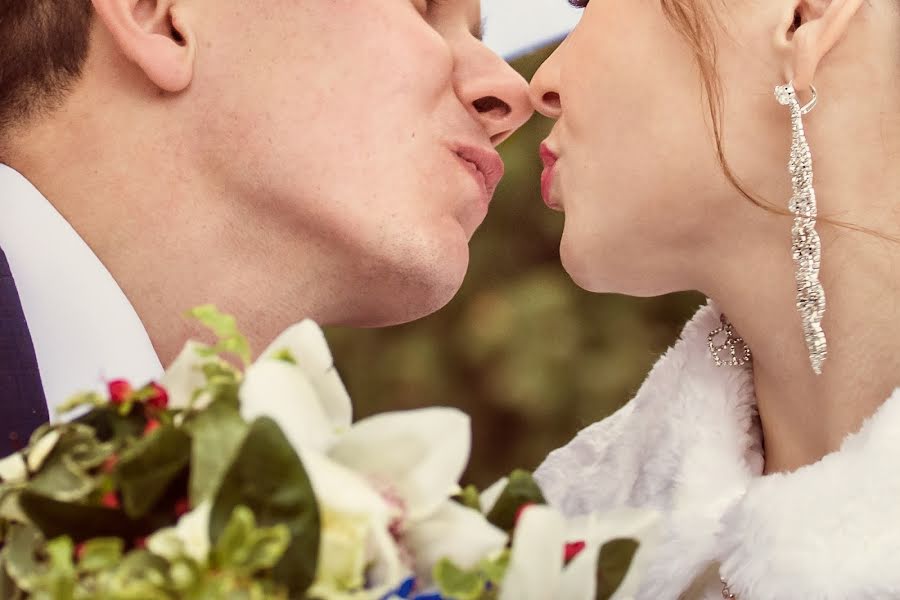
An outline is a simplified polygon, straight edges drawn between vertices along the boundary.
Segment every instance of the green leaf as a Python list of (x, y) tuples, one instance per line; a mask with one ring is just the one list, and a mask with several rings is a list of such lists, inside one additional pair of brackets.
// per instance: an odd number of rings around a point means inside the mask
[(232, 365), (221, 358), (217, 354), (217, 350), (213, 348), (202, 349), (198, 347), (197, 352), (205, 360), (198, 367), (203, 374), (205, 379), (204, 385), (193, 392), (188, 412), (188, 422), (204, 411), (192, 411), (195, 402), (202, 397), (207, 400), (208, 405), (218, 401), (224, 402), (238, 410), (239, 404), (239, 391), (242, 378), (242, 373)]
[(476, 486), (469, 484), (454, 498), (462, 505), (475, 510), (481, 512), (481, 504), (479, 491)]
[(56, 455), (53, 460), (48, 460), (39, 473), (34, 476), (28, 485), (28, 489), (41, 493), (61, 501), (73, 501), (87, 497), (94, 489), (94, 479), (83, 471), (66, 455)]
[(252, 424), (235, 459), (226, 473), (214, 501), (210, 525), (211, 540), (216, 546), (236, 508), (241, 505), (248, 506), (261, 526), (285, 525), (290, 533), (290, 545), (274, 569), (273, 578), (288, 588), (292, 595), (300, 596), (308, 589), (314, 579), (318, 557), (320, 530), (320, 514), (310, 481), (301, 461), (278, 425), (270, 418), (260, 418)]
[(288, 349), (284, 348), (273, 353), (270, 358), (275, 360), (279, 360), (290, 364), (297, 365), (297, 361), (292, 352)]
[(598, 573), (597, 600), (608, 600), (624, 581), (636, 553), (639, 548), (639, 542), (632, 539), (615, 539), (603, 545), (598, 558)]
[(19, 503), (27, 516), (47, 537), (51, 538), (63, 535), (70, 535), (77, 541), (100, 537), (110, 536), (132, 538), (145, 535), (169, 523), (147, 520), (131, 520), (122, 511), (109, 509), (102, 507), (60, 501), (38, 492), (25, 488), (20, 494)]
[(188, 427), (193, 438), (190, 480), (190, 498), (192, 506), (197, 506), (203, 501), (214, 496), (219, 487), (222, 477), (234, 459), (249, 427), (241, 417), (236, 404), (222, 400), (217, 400), (191, 420)]
[(55, 539), (47, 543), (44, 549), (48, 557), (49, 566), (47, 570), (37, 578), (33, 595), (35, 599), (42, 598), (57, 600), (74, 600), (74, 595), (76, 584), (77, 576), (73, 561), (74, 544), (70, 538), (64, 536)]
[(65, 570), (74, 573), (74, 565), (73, 561), (74, 547), (73, 541), (67, 536), (61, 536), (50, 541), (46, 544), (45, 551), (48, 556), (51, 567)]
[(191, 441), (187, 433), (165, 424), (124, 452), (117, 466), (116, 472), (119, 482), (125, 513), (133, 519), (140, 518), (149, 512), (166, 493), (170, 486), (189, 464), (191, 452)]
[(214, 550), (215, 561), (218, 566), (229, 567), (242, 564), (243, 560), (242, 553), (255, 526), (255, 518), (251, 510), (245, 506), (238, 506), (234, 510), (227, 524), (216, 543)]
[(256, 574), (257, 572), (274, 568), (280, 561), (289, 547), (291, 540), (290, 530), (285, 525), (277, 525), (272, 527), (257, 529), (250, 541), (247, 557), (243, 566), (244, 570), (249, 574)]
[(487, 516), (489, 522), (496, 526), (508, 532), (514, 530), (517, 513), (522, 506), (528, 504), (546, 504), (546, 501), (539, 487), (530, 473), (523, 470), (515, 470), (511, 474), (507, 485), (502, 492), (494, 506)]
[(0, 598), (7, 600), (18, 600), (22, 597), (23, 593), (9, 576), (6, 570), (6, 565), (5, 560), (0, 554)]
[(215, 351), (232, 353), (241, 358), (245, 365), (250, 364), (251, 356), (249, 344), (244, 336), (239, 331), (234, 317), (220, 312), (214, 305), (205, 305), (192, 309), (188, 314), (199, 321), (214, 333), (219, 339), (219, 344), (215, 347)]
[(443, 596), (451, 597), (455, 600), (478, 600), (484, 591), (486, 582), (479, 569), (467, 570), (461, 569), (448, 559), (442, 559), (433, 567), (433, 578)]
[(23, 484), (17, 484), (15, 485), (0, 485), (0, 547), (2, 547), (4, 536), (3, 525), (5, 521), (21, 523), (28, 523), (28, 518), (22, 510), (18, 500)]
[(76, 395), (70, 398), (55, 409), (58, 415), (63, 415), (83, 406), (87, 406), (93, 408), (105, 407), (108, 403), (108, 399), (97, 393), (93, 392), (89, 392)]
[(28, 485), (30, 489), (61, 501), (73, 501), (85, 499), (95, 490), (97, 481), (87, 472), (100, 465), (112, 452), (115, 446), (111, 443), (103, 443), (98, 440), (95, 431), (90, 427), (78, 423), (55, 427), (55, 431), (60, 436), (52, 451), (44, 461), (38, 473), (34, 475)]
[(238, 506), (234, 511), (227, 525), (213, 550), (215, 564), (219, 567), (235, 571), (244, 577), (251, 577), (259, 571), (273, 568), (283, 556), (290, 542), (290, 531), (283, 525), (266, 528), (258, 528), (252, 511), (245, 506)]
[(8, 575), (18, 587), (27, 592), (33, 590), (39, 577), (46, 572), (46, 567), (37, 560), (38, 552), (44, 540), (39, 531), (32, 526), (15, 525), (10, 529), (6, 543), (2, 550), (2, 556)]
[(87, 471), (99, 467), (115, 451), (115, 444), (111, 442), (101, 442), (97, 437), (95, 430), (87, 426), (75, 424), (67, 426), (68, 430), (58, 444), (59, 451), (64, 453), (80, 468)]
[(109, 586), (111, 599), (120, 600), (176, 600), (176, 596), (164, 592), (173, 585), (168, 574), (169, 566), (165, 560), (145, 550), (139, 550), (128, 553), (111, 577)]
[(81, 558), (78, 564), (79, 569), (89, 572), (95, 572), (116, 567), (122, 561), (124, 546), (124, 542), (122, 539), (113, 537), (91, 539), (84, 543)]
[(116, 441), (121, 443), (130, 438), (139, 438), (142, 434), (145, 424), (144, 418), (139, 414), (125, 415), (120, 415), (114, 407), (106, 406), (92, 411), (78, 418), (75, 422), (89, 427), (94, 430), (97, 439), (102, 442)]
[(479, 563), (479, 567), (487, 580), (495, 586), (499, 586), (503, 580), (508, 569), (511, 557), (511, 553), (509, 549), (505, 549), (495, 557), (484, 559)]

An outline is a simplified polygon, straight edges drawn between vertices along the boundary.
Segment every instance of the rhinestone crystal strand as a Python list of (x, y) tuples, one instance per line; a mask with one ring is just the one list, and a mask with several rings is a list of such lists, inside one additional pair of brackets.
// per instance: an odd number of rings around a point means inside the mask
[(789, 208), (795, 219), (792, 229), (792, 253), (796, 269), (797, 307), (802, 317), (803, 329), (812, 367), (816, 374), (821, 374), (823, 364), (827, 356), (827, 341), (821, 324), (826, 308), (825, 292), (819, 280), (819, 273), (821, 262), (821, 240), (816, 230), (817, 204), (813, 181), (812, 155), (805, 134), (802, 116), (809, 113), (816, 104), (816, 93), (813, 87), (813, 100), (801, 107), (792, 82), (774, 89), (777, 102), (790, 108), (792, 127), (792, 140), (789, 170), (791, 176), (793, 192)]
[[(720, 316), (720, 327), (711, 332), (708, 337), (708, 347), (715, 364), (720, 367), (742, 366), (751, 362), (752, 356), (749, 346), (735, 331), (733, 326), (724, 314)], [(722, 337), (722, 344), (716, 343)]]
[(727, 581), (723, 578), (719, 578), (722, 583), (723, 587), (722, 593), (722, 597), (727, 600), (736, 600), (736, 597), (729, 589)]

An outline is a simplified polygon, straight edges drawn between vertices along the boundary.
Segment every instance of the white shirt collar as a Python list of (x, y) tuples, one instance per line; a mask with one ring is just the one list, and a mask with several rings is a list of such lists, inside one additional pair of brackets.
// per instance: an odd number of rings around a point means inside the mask
[(69, 223), (29, 181), (10, 167), (0, 164), (0, 245), (7, 257), (31, 335), (51, 418), (55, 419), (55, 408), (76, 393), (87, 391), (104, 391), (107, 380), (124, 378), (139, 386), (160, 377), (162, 368), (145, 328), (130, 302), (103, 264)]

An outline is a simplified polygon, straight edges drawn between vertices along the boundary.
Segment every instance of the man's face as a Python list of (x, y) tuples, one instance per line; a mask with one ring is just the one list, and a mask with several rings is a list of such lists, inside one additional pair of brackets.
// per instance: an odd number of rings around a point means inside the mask
[(480, 20), (479, 0), (243, 0), (236, 2), (199, 0), (187, 10), (198, 11), (196, 72), (189, 93), (194, 99), (190, 121), (195, 129), (188, 155), (199, 157), (199, 170), (216, 182), (228, 202), (235, 202), (267, 239), (274, 261), (303, 263), (300, 255), (311, 247), (324, 248), (333, 263), (330, 274), (337, 303), (345, 291), (357, 297), (344, 325), (379, 325), (407, 321), (433, 312), (448, 302), (459, 289), (468, 266), (468, 241), (484, 218), (501, 170), (493, 148), (532, 115), (525, 82), (476, 38)]

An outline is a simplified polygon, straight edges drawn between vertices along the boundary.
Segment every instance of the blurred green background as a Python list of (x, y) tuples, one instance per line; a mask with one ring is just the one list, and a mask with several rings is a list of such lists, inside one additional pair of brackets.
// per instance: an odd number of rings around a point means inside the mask
[[(473, 423), (472, 461), (464, 481), (484, 487), (517, 467), (534, 469), (549, 451), (566, 443), (581, 428), (612, 413), (633, 395), (659, 355), (676, 339), (683, 325), (704, 300), (696, 294), (679, 294), (650, 300), (588, 293), (575, 286), (559, 264), (559, 242), (565, 217), (544, 207), (538, 186), (542, 169), (537, 149), (553, 124), (538, 115), (501, 147), (508, 173), (498, 191), (490, 215), (472, 242), (470, 269), (464, 287), (452, 303), (433, 316), (404, 326), (374, 330), (330, 329), (328, 333), (339, 369), (354, 400), (357, 419), (378, 412), (436, 405), (458, 407), (471, 415)], [(529, 80), (550, 49), (517, 61), (514, 66)]]

